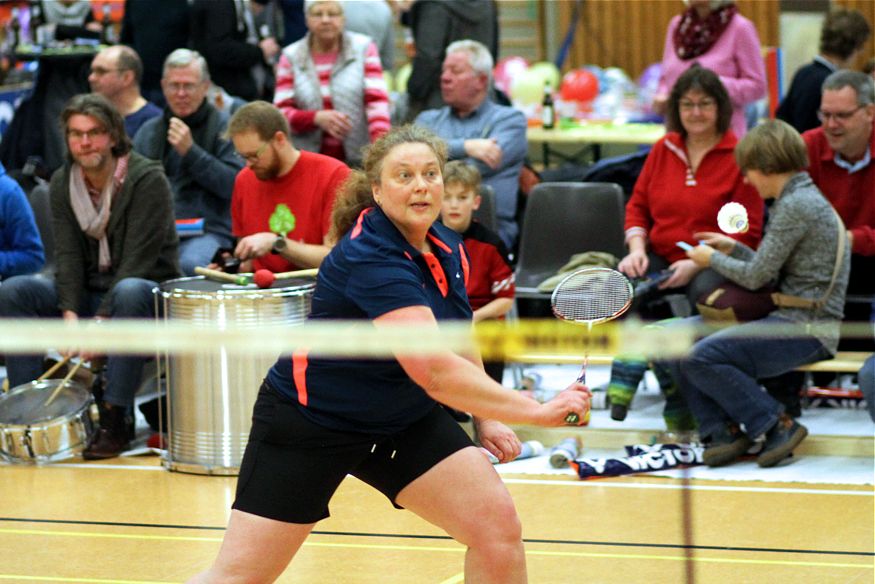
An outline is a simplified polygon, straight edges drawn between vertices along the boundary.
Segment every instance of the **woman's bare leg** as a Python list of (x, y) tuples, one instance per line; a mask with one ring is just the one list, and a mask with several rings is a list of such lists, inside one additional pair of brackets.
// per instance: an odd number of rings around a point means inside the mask
[(520, 522), (510, 495), (492, 466), (478, 449), (469, 447), (455, 453), (442, 461), (404, 488), (397, 497), (397, 503), (444, 530), (455, 539), (468, 547), (465, 562), (465, 582), (471, 584), (491, 583), (518, 584), (527, 582), (526, 563)]
[(274, 582), (282, 573), (288, 565), (313, 528), (315, 524), (292, 524), (262, 517), (237, 510), (232, 510), (230, 520), (217, 558), (209, 569), (191, 579), (190, 583), (255, 584)]

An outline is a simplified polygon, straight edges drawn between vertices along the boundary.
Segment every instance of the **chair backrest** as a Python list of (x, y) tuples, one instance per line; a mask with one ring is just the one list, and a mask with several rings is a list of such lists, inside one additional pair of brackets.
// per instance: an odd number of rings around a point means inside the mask
[(518, 296), (527, 293), (533, 294), (540, 283), (557, 272), (574, 254), (589, 251), (608, 252), (620, 258), (624, 255), (624, 197), (622, 189), (615, 183), (540, 183), (534, 188), (529, 196), (521, 234), (518, 263), (516, 273), (516, 288)]
[(480, 207), (474, 211), (473, 216), (476, 220), (492, 231), (497, 232), (497, 221), (495, 195), (493, 187), (482, 183), (480, 188), (481, 202)]
[(27, 193), (27, 197), (34, 214), (35, 221), (43, 244), (45, 257), (45, 265), (41, 273), (48, 274), (53, 273), (54, 265), (54, 242), (51, 207), (49, 196), (49, 185), (45, 182), (41, 182), (34, 187)]

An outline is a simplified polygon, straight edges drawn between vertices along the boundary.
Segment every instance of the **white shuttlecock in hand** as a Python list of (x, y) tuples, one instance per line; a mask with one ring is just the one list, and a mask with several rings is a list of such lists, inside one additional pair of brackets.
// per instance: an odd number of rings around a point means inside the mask
[(747, 232), (749, 227), (747, 211), (743, 205), (735, 202), (725, 203), (718, 213), (717, 220), (718, 226), (723, 232), (728, 234), (743, 233)]

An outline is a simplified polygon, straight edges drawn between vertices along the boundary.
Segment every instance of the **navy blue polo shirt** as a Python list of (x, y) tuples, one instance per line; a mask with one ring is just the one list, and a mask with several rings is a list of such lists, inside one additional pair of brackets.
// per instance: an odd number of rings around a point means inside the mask
[[(354, 227), (328, 255), (321, 265), (312, 302), (311, 320), (353, 320), (370, 321), (393, 310), (413, 306), (428, 306), (438, 320), (470, 320), (472, 315), (465, 288), (468, 272), (468, 257), (459, 235), (437, 222), (429, 229), (428, 238), (432, 252), (424, 254), (410, 245), (394, 225), (379, 208), (371, 208), (362, 213)], [(409, 378), (396, 359), (378, 360), (345, 359), (322, 357), (301, 349), (289, 355), (282, 355), (266, 377), (274, 388), (298, 403), (302, 414), (313, 422), (333, 429), (378, 434), (390, 434), (402, 429), (428, 413), (435, 403), (420, 387)], [(374, 326), (369, 322), (362, 322), (361, 326)]]

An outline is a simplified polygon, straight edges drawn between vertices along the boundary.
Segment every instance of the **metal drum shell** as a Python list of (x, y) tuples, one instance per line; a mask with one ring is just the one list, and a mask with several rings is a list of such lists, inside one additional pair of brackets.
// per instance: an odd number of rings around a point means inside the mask
[[(236, 475), (248, 440), (252, 411), (258, 390), (267, 372), (276, 361), (277, 355), (239, 356), (222, 351), (215, 353), (206, 352), (163, 356), (168, 392), (168, 414), (167, 427), (169, 443), (162, 464), (169, 470), (196, 474)], [(162, 305), (164, 320), (185, 321), (194, 327), (213, 328), (227, 324), (257, 330), (270, 326), (302, 324), (309, 313), (315, 279), (299, 278), (288, 281), (293, 285), (260, 289), (215, 283), (198, 276), (166, 281), (154, 290)]]
[(47, 379), (16, 386), (6, 394), (0, 395), (0, 457), (7, 462), (25, 464), (45, 464), (72, 457), (84, 449), (94, 429), (94, 421), (91, 414), (94, 399), (90, 391), (77, 381), (69, 380), (61, 394), (71, 411), (51, 417), (34, 416), (32, 421), (11, 421), (13, 404), (33, 394), (35, 399), (47, 400), (63, 381), (59, 379)]

